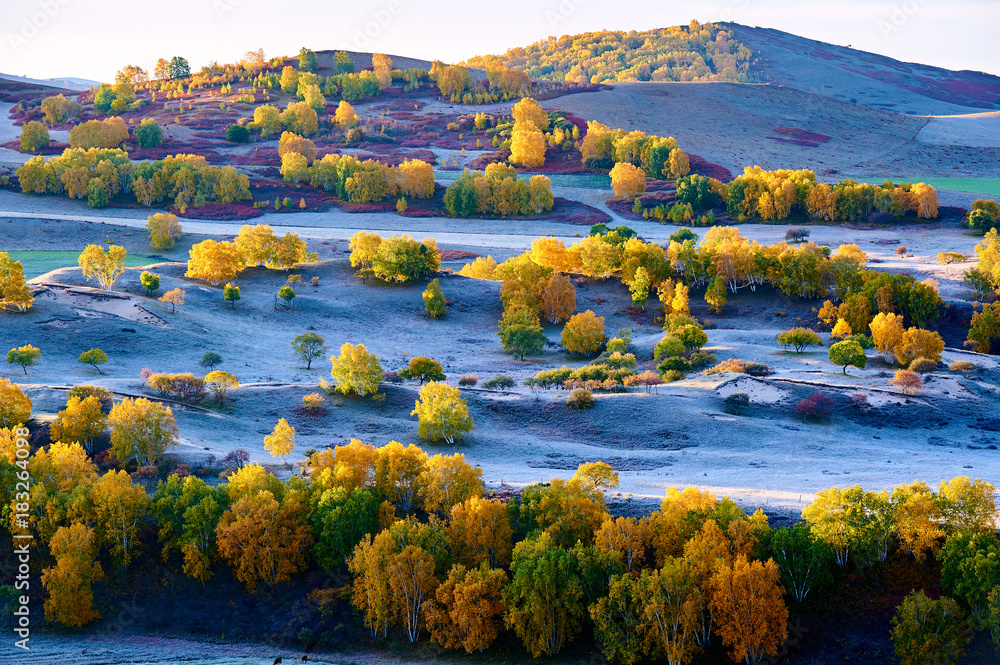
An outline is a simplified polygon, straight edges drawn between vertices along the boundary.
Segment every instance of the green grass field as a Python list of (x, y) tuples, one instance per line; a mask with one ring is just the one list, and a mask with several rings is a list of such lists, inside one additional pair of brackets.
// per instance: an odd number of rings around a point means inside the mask
[[(911, 178), (892, 178), (893, 182), (899, 183), (910, 182), (914, 183), (923, 182), (941, 190), (949, 190), (965, 192), (987, 196), (995, 196), (1000, 197), (1000, 178), (927, 178), (913, 177)], [(882, 180), (867, 180), (874, 184), (881, 184)]]
[[(8, 252), (11, 258), (21, 262), (27, 280), (60, 268), (78, 266), (78, 258), (80, 253), (76, 251), (41, 251), (12, 251)], [(137, 267), (163, 261), (162, 257), (137, 254), (127, 254), (125, 261), (126, 267)]]

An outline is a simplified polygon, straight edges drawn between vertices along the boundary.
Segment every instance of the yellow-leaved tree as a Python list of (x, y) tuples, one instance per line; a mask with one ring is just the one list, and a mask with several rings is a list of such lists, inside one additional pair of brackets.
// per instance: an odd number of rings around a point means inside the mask
[(350, 343), (346, 343), (341, 346), (340, 355), (331, 357), (332, 368), (331, 375), (336, 384), (336, 390), (344, 394), (354, 393), (361, 397), (376, 394), (384, 375), (384, 371), (374, 353), (369, 352), (363, 344), (354, 345)]
[(153, 464), (168, 448), (177, 445), (178, 428), (170, 408), (144, 398), (125, 398), (111, 409), (108, 419), (108, 424), (111, 430), (111, 445), (117, 459), (123, 462), (134, 458), (140, 466)]
[(549, 116), (533, 98), (525, 97), (515, 104), (512, 110), (512, 115), (516, 123), (520, 123), (531, 122), (539, 131), (546, 131), (549, 127)]
[(411, 415), (417, 415), (419, 423), (418, 432), (420, 437), (434, 441), (443, 440), (450, 444), (472, 430), (474, 426), (473, 418), (469, 414), (468, 407), (458, 388), (437, 381), (429, 383), (422, 388)]
[(111, 245), (106, 252), (102, 246), (92, 244), (87, 246), (77, 259), (84, 276), (89, 280), (95, 277), (102, 289), (109, 290), (124, 272), (125, 268), (124, 261), (127, 253), (124, 247)]
[(561, 339), (564, 346), (570, 353), (577, 353), (588, 357), (600, 350), (606, 340), (604, 329), (604, 317), (598, 317), (591, 309), (572, 316), (565, 324)]
[(446, 649), (465, 649), (467, 653), (482, 652), (494, 642), (503, 626), (503, 610), (502, 589), (508, 580), (504, 570), (491, 568), (484, 563), (480, 567), (469, 569), (458, 563), (450, 569), (447, 579), (437, 588), (434, 600), (427, 603), (425, 611), (427, 625), (431, 635), (431, 639)]
[(89, 453), (94, 439), (104, 431), (107, 425), (107, 417), (103, 412), (100, 400), (93, 394), (83, 399), (73, 396), (68, 399), (65, 409), (59, 412), (50, 427), (50, 437), (51, 441), (68, 443), (77, 442), (82, 444)]
[(12, 260), (7, 252), (0, 252), (0, 309), (11, 309), (21, 312), (27, 311), (32, 305), (34, 300), (27, 285), (21, 261)]
[(615, 196), (626, 198), (634, 197), (641, 193), (645, 192), (646, 186), (645, 180), (646, 176), (643, 170), (627, 162), (618, 162), (611, 170), (609, 174), (612, 180), (612, 186)]
[(43, 603), (46, 621), (55, 621), (71, 627), (79, 627), (101, 618), (100, 614), (93, 606), (92, 583), (103, 578), (103, 571), (97, 559), (97, 544), (94, 531), (86, 526), (78, 523), (67, 527), (59, 527), (48, 546), (55, 560), (55, 565), (42, 571), (41, 581), (49, 596)]
[(787, 637), (788, 610), (784, 603), (779, 568), (772, 558), (765, 562), (748, 560), (740, 554), (730, 565), (718, 566), (710, 581), (711, 594), (709, 604), (724, 644), (732, 649), (730, 653), (734, 661), (744, 660), (749, 663), (755, 663), (765, 655), (775, 656), (779, 647)]
[(274, 428), (271, 434), (264, 437), (264, 449), (271, 454), (272, 457), (281, 457), (283, 464), (287, 463), (285, 458), (294, 451), (296, 430), (282, 417)]
[(27, 422), (31, 418), (32, 401), (24, 394), (19, 385), (5, 378), (0, 377), (0, 427), (9, 428), (14, 428)]
[(149, 498), (143, 487), (133, 484), (129, 475), (124, 471), (110, 470), (93, 485), (91, 495), (97, 527), (104, 537), (111, 545), (111, 553), (116, 561), (127, 567), (132, 555), (139, 521), (145, 516), (149, 503)]
[(452, 507), (447, 532), (455, 554), (460, 562), (469, 568), (475, 568), (484, 563), (493, 568), (502, 568), (509, 564), (511, 556), (513, 531), (506, 505), (498, 501), (494, 501), (478, 496), (474, 496)]
[(156, 213), (148, 217), (147, 228), (150, 238), (150, 245), (156, 249), (161, 250), (168, 250), (173, 248), (176, 240), (182, 235), (182, 228), (176, 215), (168, 213)]
[(309, 549), (315, 541), (305, 517), (307, 506), (298, 495), (286, 496), (281, 504), (270, 490), (262, 490), (254, 494), (241, 497), (220, 518), (216, 531), (220, 557), (232, 567), (236, 578), (252, 590), (260, 583), (271, 584), (289, 580), (292, 575), (305, 568)]
[(546, 144), (543, 133), (530, 121), (516, 123), (512, 132), (511, 143), (511, 163), (526, 167), (535, 167), (544, 165)]
[(447, 515), (456, 504), (462, 503), (473, 497), (482, 496), (484, 490), (482, 482), (482, 469), (466, 463), (464, 454), (456, 452), (453, 456), (435, 455), (428, 459), (421, 483), (421, 493), (424, 509), (429, 513), (439, 512)]
[(543, 290), (541, 301), (541, 310), (546, 320), (554, 324), (568, 319), (572, 316), (576, 306), (576, 290), (568, 276), (557, 272), (550, 277)]
[(872, 341), (877, 351), (879, 351), (888, 362), (892, 361), (896, 348), (902, 340), (904, 332), (902, 315), (880, 312), (874, 316), (869, 326), (871, 331)]
[(192, 246), (185, 276), (191, 278), (204, 280), (215, 286), (227, 282), (233, 281), (245, 267), (243, 258), (234, 243), (228, 242), (219, 242), (209, 239)]

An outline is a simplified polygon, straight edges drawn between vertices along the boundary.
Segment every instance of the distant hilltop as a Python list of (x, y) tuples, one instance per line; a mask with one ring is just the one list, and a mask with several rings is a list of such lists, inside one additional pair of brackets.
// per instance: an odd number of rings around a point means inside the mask
[(7, 80), (29, 84), (53, 87), (67, 90), (84, 91), (88, 90), (93, 87), (98, 87), (101, 82), (85, 79), (72, 77), (41, 79), (37, 79), (0, 73), (0, 78)]

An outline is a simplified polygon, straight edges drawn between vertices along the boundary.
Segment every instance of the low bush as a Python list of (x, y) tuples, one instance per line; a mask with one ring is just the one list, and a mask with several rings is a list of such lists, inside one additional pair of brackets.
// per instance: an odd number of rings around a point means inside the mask
[(458, 385), (461, 387), (473, 387), (477, 385), (478, 381), (478, 377), (475, 375), (464, 375), (459, 378)]
[(573, 390), (567, 399), (567, 405), (572, 408), (579, 410), (588, 409), (592, 407), (595, 401), (591, 391), (583, 388), (578, 388)]
[(727, 410), (734, 414), (738, 414), (742, 409), (747, 407), (750, 403), (749, 395), (745, 391), (740, 391), (731, 394), (726, 397), (724, 401)]
[(198, 401), (204, 397), (206, 393), (205, 381), (189, 373), (170, 374), (166, 373), (151, 374), (147, 380), (147, 384), (162, 396), (176, 399), (180, 401), (193, 402)]
[(508, 376), (500, 374), (492, 378), (483, 383), (483, 388), (490, 390), (498, 390), (501, 392), (505, 392), (517, 385), (514, 379)]
[(920, 373), (926, 373), (935, 370), (937, 366), (937, 362), (927, 358), (922, 357), (918, 357), (911, 362), (909, 366), (909, 371)]
[(832, 398), (820, 392), (815, 392), (807, 398), (797, 403), (795, 409), (797, 414), (802, 418), (804, 422), (809, 419), (822, 419), (828, 417), (832, 411), (834, 406), (834, 402)]

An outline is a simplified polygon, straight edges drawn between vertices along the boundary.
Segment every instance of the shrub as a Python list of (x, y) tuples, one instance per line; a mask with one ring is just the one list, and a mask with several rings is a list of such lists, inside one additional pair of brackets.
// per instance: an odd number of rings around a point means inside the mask
[(498, 390), (501, 392), (505, 392), (517, 385), (514, 379), (508, 376), (500, 374), (484, 382), (483, 387), (488, 390)]
[(226, 131), (226, 141), (234, 143), (247, 143), (249, 140), (249, 130), (243, 125), (234, 124), (229, 126)]
[(682, 357), (673, 357), (668, 358), (657, 366), (657, 370), (663, 375), (668, 372), (676, 372), (683, 373), (689, 371), (691, 367), (689, 361)]
[(154, 118), (146, 118), (132, 131), (139, 147), (144, 149), (157, 147), (163, 143), (163, 134), (161, 128)]
[(206, 389), (204, 380), (189, 373), (172, 374), (162, 373), (150, 375), (147, 380), (147, 384), (161, 395), (183, 401), (193, 402), (202, 399), (205, 395)]
[(703, 372), (708, 375), (726, 373), (741, 373), (760, 378), (768, 376), (774, 372), (766, 363), (761, 363), (734, 358), (725, 360)]
[(579, 410), (590, 409), (593, 405), (595, 400), (590, 390), (578, 388), (572, 391), (567, 399), (567, 405), (572, 408)]
[(949, 366), (949, 370), (953, 372), (958, 372), (969, 373), (975, 370), (977, 367), (973, 362), (962, 360), (952, 362)]
[(901, 256), (905, 254), (907, 250), (906, 246), (902, 245), (900, 245), (896, 247), (895, 252), (896, 254)]
[(698, 369), (712, 365), (717, 364), (717, 358), (714, 354), (699, 350), (690, 354), (687, 359), (692, 369)]
[(610, 353), (618, 352), (623, 354), (627, 352), (628, 342), (627, 342), (619, 337), (614, 337), (607, 342), (605, 346), (606, 351)]
[(698, 349), (704, 346), (708, 341), (708, 337), (701, 327), (691, 324), (687, 324), (676, 329), (671, 334), (682, 342), (687, 350)]
[(913, 372), (922, 373), (933, 371), (937, 366), (938, 363), (930, 359), (922, 357), (918, 357), (910, 363), (909, 370)]
[(862, 410), (868, 408), (868, 396), (864, 393), (857, 392), (850, 395), (849, 399), (852, 405), (857, 408)]
[(914, 394), (923, 388), (923, 382), (919, 375), (913, 371), (900, 369), (896, 371), (894, 377), (890, 383), (899, 387), (904, 394)]
[(399, 372), (390, 370), (384, 373), (384, 381), (393, 384), (401, 384), (404, 382), (404, 378), (400, 374)]
[(726, 408), (734, 414), (739, 414), (740, 410), (746, 407), (750, 404), (750, 399), (748, 394), (743, 391), (738, 391), (727, 396), (724, 401)]
[(797, 403), (795, 409), (797, 414), (802, 417), (804, 423), (808, 419), (821, 419), (827, 417), (831, 413), (834, 406), (834, 402), (832, 398), (820, 392), (815, 392), (807, 398)]
[(473, 387), (477, 385), (478, 381), (478, 377), (475, 375), (464, 375), (459, 378), (458, 385), (461, 387)]
[(853, 334), (843, 338), (843, 341), (856, 341), (861, 347), (861, 348), (866, 350), (874, 348), (874, 343), (871, 337), (861, 334)]

